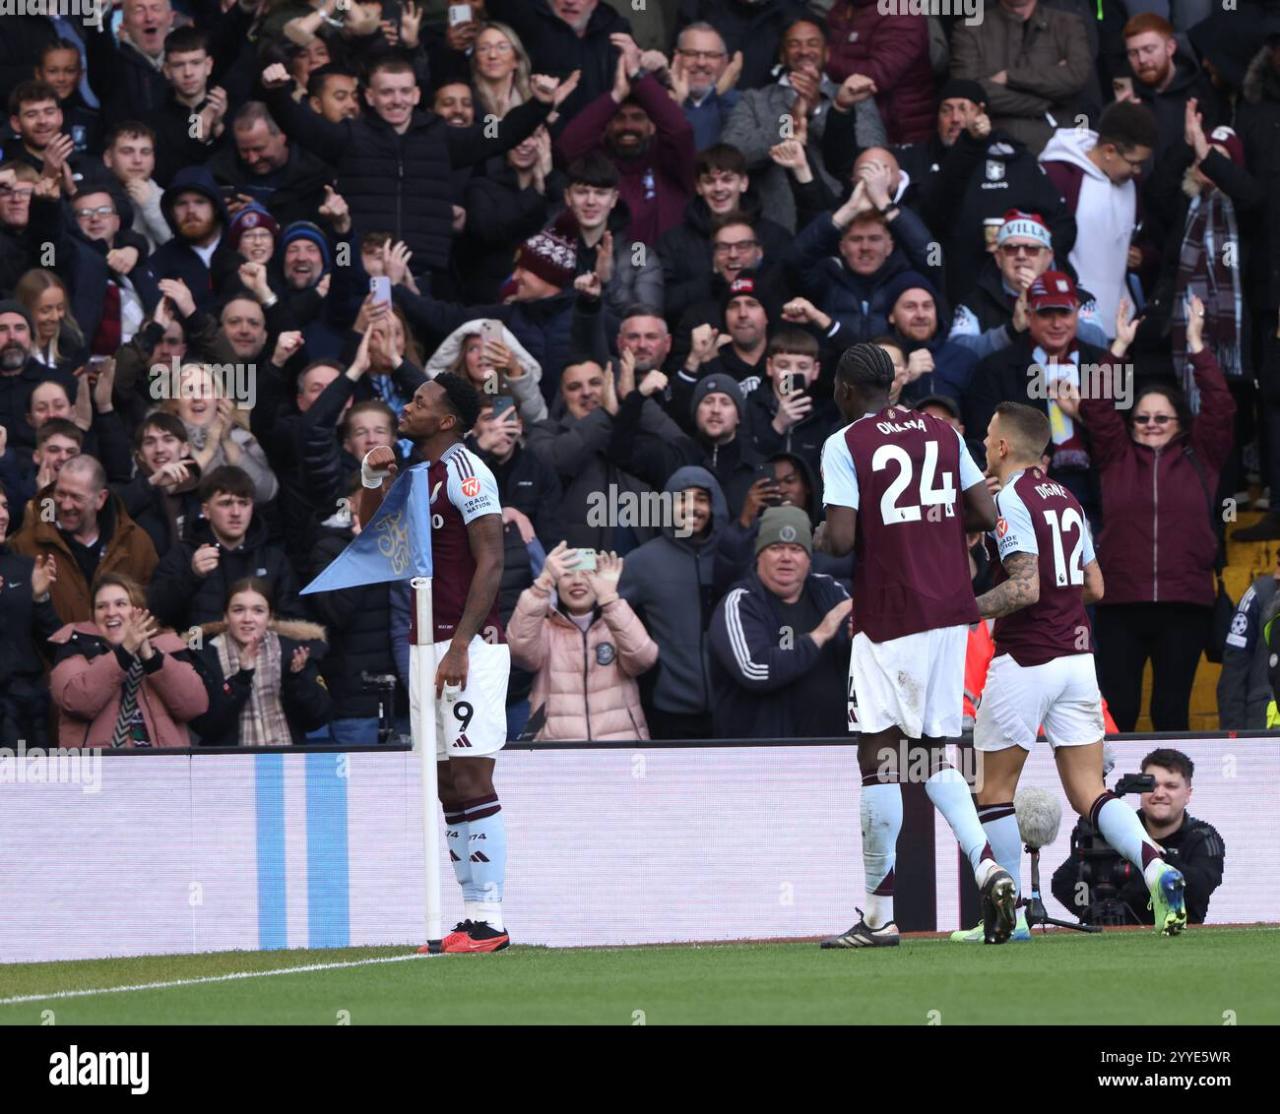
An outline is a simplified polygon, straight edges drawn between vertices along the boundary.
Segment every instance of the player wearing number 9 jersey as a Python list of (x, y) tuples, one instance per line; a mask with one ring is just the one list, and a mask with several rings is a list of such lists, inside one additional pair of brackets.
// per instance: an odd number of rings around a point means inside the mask
[(1162, 850), (1146, 832), (1136, 813), (1106, 788), (1103, 779), (1103, 718), (1085, 605), (1102, 598), (1104, 587), (1083, 511), (1072, 494), (1045, 474), (1039, 462), (1052, 434), (1046, 414), (1033, 407), (1006, 401), (997, 407), (986, 433), (988, 472), (998, 483), (996, 537), (1002, 568), (995, 586), (976, 601), (984, 618), (994, 618), (995, 651), (975, 726), (974, 743), (979, 762), (978, 806), (986, 835), (1002, 866), (1016, 879), (1020, 876), (1021, 843), (1013, 802), (1020, 772), (1042, 724), (1070, 803), (1114, 848), (1142, 871), (1152, 895), (1157, 931), (1172, 936), (1186, 924), (1183, 876), (1164, 861)]
[(924, 747), (928, 753), (927, 794), (951, 827), (973, 867), (982, 894), (985, 934), (990, 943), (1005, 943), (1014, 927), (1016, 888), (989, 848), (965, 781), (946, 759), (946, 739), (961, 732), (965, 653), (969, 623), (978, 619), (968, 568), (966, 531), (991, 529), (996, 513), (984, 480), (956, 429), (930, 415), (887, 404), (895, 368), (885, 351), (871, 344), (858, 344), (844, 352), (836, 371), (835, 401), (849, 424), (828, 438), (823, 448), (822, 469), (827, 517), (815, 540), (815, 547), (838, 556), (855, 552), (853, 639), (850, 667), (850, 730), (860, 731), (862, 846), (867, 907), (854, 927), (822, 944), (831, 948), (893, 946), (899, 942), (892, 905), (896, 845), (902, 822), (900, 775), (905, 750)]
[[(501, 906), (507, 848), (504, 817), (493, 783), (494, 757), (506, 740), (505, 703), (511, 662), (498, 614), (497, 595), (503, 568), (503, 529), (497, 484), (490, 470), (461, 443), (480, 412), (480, 399), (472, 385), (448, 372), (419, 387), (399, 420), (399, 435), (413, 440), (415, 458), (426, 462), (431, 513), (433, 632), (436, 689), (437, 755), (439, 762), (439, 795), (444, 812), (450, 856), (463, 895), (465, 919), (442, 941), (445, 952), (492, 952), (509, 946)], [(362, 464), (361, 523), (369, 522), (396, 470), (390, 449), (374, 448)]]

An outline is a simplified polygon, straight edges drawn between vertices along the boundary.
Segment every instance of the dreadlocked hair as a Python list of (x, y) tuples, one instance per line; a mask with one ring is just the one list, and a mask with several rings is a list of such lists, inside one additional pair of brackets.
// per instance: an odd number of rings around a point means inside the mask
[(846, 349), (840, 358), (836, 370), (836, 379), (849, 387), (865, 389), (888, 390), (892, 385), (894, 378), (894, 367), (892, 359), (882, 348), (870, 343), (858, 343)]

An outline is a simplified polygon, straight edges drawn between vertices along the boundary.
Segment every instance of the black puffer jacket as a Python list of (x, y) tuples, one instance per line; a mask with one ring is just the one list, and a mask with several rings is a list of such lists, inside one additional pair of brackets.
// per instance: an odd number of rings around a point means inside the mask
[(122, 500), (130, 517), (148, 533), (159, 557), (163, 557), (184, 535), (187, 525), (199, 517), (201, 504), (196, 492), (200, 479), (200, 469), (194, 460), (188, 459), (189, 476), (187, 481), (170, 494), (151, 484), (147, 475), (141, 472), (126, 484), (113, 484), (112, 489)]
[[(461, 289), (463, 300), (473, 303), (498, 302), (503, 284), (511, 273), (515, 251), (522, 241), (538, 232), (549, 222), (552, 200), (563, 194), (549, 182), (543, 194), (531, 187), (521, 189), (514, 170), (502, 158), (488, 160), (484, 173), (471, 176), (465, 190), (463, 204), (467, 211), (467, 221), (463, 236), (456, 241), (455, 256), (463, 276)], [(553, 178), (562, 177), (553, 171)]]
[[(270, 745), (302, 744), (307, 733), (328, 723), (332, 717), (333, 702), (322, 679), (318, 662), (323, 659), (325, 651), (325, 629), (313, 623), (272, 620), (270, 626), (279, 638), (281, 646), (281, 702), (291, 737), (272, 741)], [(204, 645), (193, 657), (209, 695), (209, 710), (189, 723), (198, 738), (197, 745), (231, 747), (243, 745), (240, 732), (240, 716), (251, 695), (256, 670), (243, 668), (229, 677), (224, 675), (214, 639), (219, 636), (225, 637), (225, 621), (204, 624)], [(295, 649), (304, 646), (310, 649), (310, 658), (298, 674), (291, 671), (290, 665)]]
[(489, 19), (507, 23), (519, 35), (533, 63), (533, 72), (565, 77), (575, 70), (582, 72), (578, 86), (560, 107), (557, 131), (585, 105), (612, 88), (618, 53), (609, 40), (616, 33), (630, 33), (630, 23), (616, 10), (630, 5), (600, 3), (591, 13), (581, 37), (569, 24), (554, 13), (546, 0), (489, 0), (486, 6)]
[[(395, 674), (395, 668), (390, 631), (390, 583), (379, 583), (365, 586), (315, 594), (308, 597), (310, 607), (328, 629), (331, 647), (320, 668), (333, 701), (333, 718), (369, 718), (378, 715), (378, 693), (364, 691), (363, 674)], [(319, 575), (354, 538), (351, 528), (321, 526), (316, 538), (309, 578)], [(408, 711), (407, 696), (402, 688), (397, 690), (397, 711)]]
[(48, 689), (44, 677), (45, 656), (49, 649), (46, 640), (63, 625), (51, 601), (36, 604), (32, 599), (31, 577), (34, 559), (14, 554), (0, 542), (0, 628), (5, 634), (0, 640), (0, 747), (14, 747), (19, 739), (25, 739), (29, 746), (47, 746), (48, 712)]
[(505, 116), (495, 137), (489, 138), (483, 125), (453, 128), (432, 112), (416, 110), (403, 136), (372, 112), (336, 125), (294, 102), (287, 92), (269, 91), (267, 100), (273, 115), (292, 138), (338, 169), (336, 189), (348, 202), (356, 234), (375, 229), (390, 231), (395, 240), (403, 240), (414, 254), (414, 267), (441, 270), (448, 266), (452, 238), (453, 170), (502, 153), (519, 142), (545, 120), (549, 107), (535, 100), (517, 107)]
[(315, 220), (317, 210), (324, 200), (324, 186), (332, 182), (332, 170), (318, 157), (296, 146), (290, 146), (287, 163), (280, 171), (270, 175), (273, 185), (265, 185), (261, 177), (253, 175), (244, 165), (233, 146), (227, 146), (214, 155), (206, 164), (220, 186), (233, 186), (268, 209), (283, 230), (288, 224), (301, 220)]
[(296, 577), (282, 549), (267, 541), (267, 530), (261, 518), (254, 515), (241, 548), (233, 551), (222, 548), (217, 566), (203, 579), (192, 570), (192, 556), (201, 545), (216, 543), (210, 523), (203, 517), (189, 524), (187, 538), (173, 546), (155, 569), (148, 590), (147, 605), (161, 622), (181, 631), (193, 625), (218, 621), (224, 613), (227, 593), (231, 585), (244, 578), (253, 577), (266, 581), (271, 587), (272, 612), (288, 618), (302, 618), (305, 613), (298, 598)]
[[(665, 300), (675, 318), (691, 304), (712, 296), (713, 260), (711, 241), (712, 213), (702, 197), (694, 197), (686, 207), (683, 222), (662, 235), (657, 247), (663, 270)], [(766, 262), (778, 262), (783, 258), (793, 237), (778, 223), (762, 215), (758, 201), (749, 194), (743, 196), (741, 208), (750, 218)]]

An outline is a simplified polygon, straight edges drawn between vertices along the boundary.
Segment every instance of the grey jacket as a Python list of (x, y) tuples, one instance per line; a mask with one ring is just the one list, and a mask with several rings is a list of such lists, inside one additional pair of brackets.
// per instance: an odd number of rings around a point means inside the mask
[(673, 494), (689, 487), (703, 487), (711, 494), (712, 522), (706, 538), (676, 537), (673, 525), (664, 525), (661, 534), (626, 557), (619, 593), (631, 605), (660, 649), (650, 701), (653, 708), (670, 714), (697, 715), (711, 711), (709, 625), (717, 600), (714, 585), (715, 542), (729, 520), (728, 506), (718, 483), (709, 471), (696, 465), (676, 469), (664, 487), (664, 492)]
[(1267, 705), (1273, 697), (1269, 676), (1269, 651), (1262, 634), (1265, 624), (1280, 605), (1280, 588), (1273, 574), (1267, 573), (1255, 579), (1239, 601), (1226, 642), (1217, 692), (1220, 726), (1221, 730), (1265, 730)]
[[(764, 214), (792, 232), (796, 231), (797, 213), (787, 171), (773, 162), (769, 154), (770, 148), (790, 137), (790, 109), (797, 95), (784, 76), (783, 80), (762, 88), (743, 92), (722, 131), (721, 141), (737, 148), (743, 153)], [(822, 85), (823, 100), (808, 123), (807, 151), (810, 168), (840, 197), (845, 196), (844, 184), (838, 182), (826, 171), (821, 152), (821, 141), (837, 86), (824, 77)], [(873, 98), (869, 98), (855, 106), (855, 136), (859, 148), (887, 145), (887, 135)]]
[[(564, 490), (559, 514), (566, 540), (574, 547), (626, 551), (628, 538), (641, 543), (653, 538), (657, 531), (618, 514), (626, 499), (650, 492), (650, 487), (625, 469), (626, 462), (615, 449), (615, 420), (601, 407), (578, 419), (563, 412), (561, 400), (556, 401), (559, 415), (542, 420), (528, 429), (526, 448), (556, 471)], [(652, 399), (646, 399), (640, 412), (639, 429), (670, 442), (681, 435), (680, 429)]]

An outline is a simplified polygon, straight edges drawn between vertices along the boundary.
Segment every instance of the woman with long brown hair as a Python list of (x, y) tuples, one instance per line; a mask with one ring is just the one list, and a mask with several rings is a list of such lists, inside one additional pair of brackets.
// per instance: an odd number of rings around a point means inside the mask
[(46, 367), (71, 371), (82, 362), (85, 352), (85, 338), (70, 310), (70, 297), (65, 283), (55, 272), (35, 267), (24, 274), (14, 288), (14, 296), (28, 311), (34, 323), (32, 356)]

